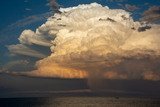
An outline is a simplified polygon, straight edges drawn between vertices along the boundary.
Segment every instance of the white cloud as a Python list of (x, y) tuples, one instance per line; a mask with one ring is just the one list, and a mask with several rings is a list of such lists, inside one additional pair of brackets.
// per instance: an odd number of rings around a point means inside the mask
[(20, 43), (23, 44), (31, 45), (36, 44), (37, 45), (50, 47), (52, 44), (51, 45), (50, 41), (48, 41), (44, 38), (39, 35), (40, 36), (36, 36), (36, 35), (33, 31), (29, 30), (24, 30), (19, 38)]
[[(39, 45), (42, 44), (43, 38), (49, 38), (51, 39), (51, 47), (52, 54), (46, 58), (43, 59), (37, 62), (37, 70), (27, 73), (26, 75), (34, 76), (49, 77), (72, 78), (90, 78), (94, 79), (98, 78), (117, 79), (133, 79), (156, 80), (160, 80), (160, 74), (158, 65), (160, 64), (160, 37), (158, 36), (160, 32), (160, 27), (157, 25), (152, 25), (152, 28), (142, 32), (137, 31), (142, 25), (138, 22), (134, 22), (129, 13), (123, 10), (119, 9), (109, 9), (98, 4), (94, 3), (92, 4), (84, 5), (80, 5), (76, 7), (64, 9), (60, 9), (61, 13), (57, 13), (53, 16), (49, 18), (47, 22), (38, 28), (35, 33), (29, 30), (23, 32), (19, 39), (22, 44), (30, 44), (34, 43)], [(28, 51), (16, 51), (14, 50), (19, 50), (19, 46), (11, 46), (15, 53), (21, 53), (26, 54), (33, 53), (30, 55), (38, 56), (40, 57), (42, 55), (36, 55), (39, 53)], [(20, 49), (24, 49), (27, 50), (25, 46), (20, 45)], [(43, 37), (39, 39), (39, 36)], [(36, 41), (40, 40), (39, 42)]]

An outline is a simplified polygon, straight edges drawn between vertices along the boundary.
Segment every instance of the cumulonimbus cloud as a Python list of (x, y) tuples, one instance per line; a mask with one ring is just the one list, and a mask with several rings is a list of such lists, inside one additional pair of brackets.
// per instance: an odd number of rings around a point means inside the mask
[[(120, 79), (124, 79), (128, 80), (132, 79), (153, 80), (157, 81), (160, 80), (159, 63), (160, 65), (160, 36), (158, 36), (160, 33), (160, 25), (151, 25), (151, 29), (145, 29), (146, 28), (139, 23), (141, 22), (135, 22), (131, 17), (129, 13), (124, 10), (118, 9), (109, 9), (108, 7), (104, 7), (96, 3), (91, 3), (93, 4), (81, 5), (76, 7), (66, 8), (60, 8), (61, 13), (55, 13), (52, 17), (48, 18), (48, 21), (37, 29), (36, 32), (28, 31), (29, 34), (25, 35), (23, 33), (20, 37), (20, 42), (24, 45), (28, 44), (32, 45), (34, 43), (39, 45), (41, 44), (49, 46), (52, 52), (51, 55), (41, 60), (36, 62), (37, 70), (25, 73), (21, 73), (23, 75), (42, 77), (47, 77), (70, 78), (91, 78)], [(46, 42), (41, 41), (43, 37), (44, 38), (50, 38), (50, 41)], [(138, 29), (144, 27), (144, 29), (141, 33)], [(40, 35), (41, 39), (38, 39)], [(35, 41), (38, 40), (39, 42)]]

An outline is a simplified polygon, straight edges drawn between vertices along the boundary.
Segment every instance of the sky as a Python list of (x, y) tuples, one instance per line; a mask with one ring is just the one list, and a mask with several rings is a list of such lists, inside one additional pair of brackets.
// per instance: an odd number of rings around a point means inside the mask
[[(159, 60), (159, 44), (157, 35), (159, 30), (160, 16), (160, 1), (158, 0), (118, 0), (61, 0), (50, 0), (52, 1), (44, 0), (13, 0), (15, 1), (2, 0), (0, 6), (0, 14), (1, 12), (0, 23), (0, 73), (0, 92), (4, 92), (4, 94), (0, 96), (14, 96), (18, 95), (17, 92), (31, 92), (31, 90), (38, 91), (58, 91), (63, 90), (86, 89), (90, 88), (96, 90), (109, 88), (108, 86), (102, 87), (98, 85), (102, 80), (92, 74), (97, 74), (101, 79), (104, 76), (110, 79), (116, 79), (114, 84), (122, 83), (122, 87), (117, 87), (114, 91), (120, 89), (124, 91), (130, 91), (123, 87), (127, 87), (131, 83), (126, 83), (123, 79), (130, 80), (130, 78), (135, 86), (133, 91), (137, 90), (136, 85), (137, 81), (143, 84), (149, 84), (141, 87), (144, 92), (143, 88), (147, 87), (146, 93), (154, 90), (156, 94), (160, 94), (158, 90), (160, 88), (159, 77), (159, 66), (158, 68)], [(95, 36), (85, 37), (87, 39), (82, 39), (82, 35), (85, 35), (85, 32), (77, 32), (77, 29), (84, 31), (71, 22), (68, 24), (66, 20), (72, 20), (76, 22), (80, 17), (76, 17), (77, 13), (71, 13), (76, 16), (64, 19), (58, 19), (63, 21), (59, 22), (48, 18), (56, 13), (61, 14), (53, 17), (64, 17), (61, 12), (67, 15), (69, 13), (66, 8), (66, 12), (58, 10), (60, 8), (65, 8), (76, 6), (80, 4), (89, 4), (95, 2), (99, 4), (103, 7), (107, 6), (112, 9), (115, 16), (110, 13), (107, 19), (100, 18), (99, 21), (109, 20), (114, 22), (114, 21), (122, 24), (126, 23), (127, 28), (120, 29), (118, 24), (101, 24), (102, 28), (97, 29), (96, 26), (92, 27), (93, 32), (91, 34), (87, 31), (89, 35), (95, 34)], [(98, 44), (103, 42), (104, 38), (95, 39), (97, 35), (101, 35), (101, 33), (96, 34), (93, 29), (97, 30), (105, 34), (109, 34), (109, 30), (102, 27), (110, 25), (111, 37), (113, 32), (112, 26), (114, 27), (116, 34), (123, 35), (119, 32), (128, 32), (129, 35), (136, 35), (125, 41), (125, 38), (121, 38), (125, 45), (116, 44), (117, 42), (105, 39), (105, 44), (106, 46), (111, 46), (109, 50), (106, 50), (106, 47), (101, 48)], [(139, 23), (145, 22), (150, 25), (155, 25), (151, 30), (140, 33), (127, 30), (129, 28), (138, 30), (138, 25), (135, 21)], [(119, 13), (115, 9), (123, 9), (130, 13), (123, 13), (126, 17), (130, 14), (134, 21), (130, 20), (120, 22), (118, 18), (114, 17)], [(87, 82), (76, 80), (69, 81), (63, 80), (55, 80), (51, 78), (72, 78), (72, 72), (73, 74), (73, 78), (89, 78)], [(83, 49), (75, 48), (81, 38), (81, 47), (86, 46), (89, 51), (84, 51)], [(52, 36), (57, 34), (52, 31), (53, 28), (62, 30), (54, 30), (58, 32), (59, 37)], [(123, 48), (121, 49), (128, 50), (121, 53), (119, 48), (115, 48), (117, 45)], [(142, 46), (140, 52), (140, 56), (138, 56), (139, 50), (135, 47)], [(103, 9), (97, 7), (96, 11), (100, 13)], [(111, 70), (115, 70), (115, 72), (110, 71), (105, 74), (105, 69)], [(102, 17), (107, 14), (98, 14), (96, 17)], [(73, 33), (71, 34), (64, 30), (63, 27)], [(108, 63), (115, 66), (105, 67)], [(105, 53), (111, 51), (110, 57)], [(84, 54), (76, 54), (82, 50)], [(150, 87), (158, 87), (156, 91)], [(73, 38), (73, 40), (67, 37), (67, 34)], [(87, 24), (85, 30), (90, 28)], [(72, 35), (78, 35), (77, 39), (73, 36)], [(93, 15), (88, 13), (89, 18)], [(133, 71), (135, 66), (137, 72)], [(95, 24), (100, 25), (95, 20)], [(117, 60), (122, 61), (117, 64)], [(120, 76), (117, 72), (122, 72)], [(139, 78), (144, 78), (140, 82)], [(111, 60), (110, 62), (106, 62), (106, 60)], [(139, 73), (143, 70), (143, 74)], [(112, 82), (107, 82), (111, 85)], [(149, 59), (146, 58), (148, 54)], [(38, 81), (43, 81), (44, 83), (42, 83)], [(58, 90), (55, 86), (60, 88)], [(86, 71), (89, 76), (87, 77)], [(64, 37), (60, 35), (66, 35)], [(145, 38), (144, 35), (148, 35)], [(106, 42), (112, 44), (106, 44)], [(137, 44), (134, 47), (133, 44)], [(102, 52), (102, 55), (98, 54)], [(51, 40), (54, 41), (52, 44)], [(53, 46), (56, 44), (57, 47)], [(97, 14), (93, 12), (90, 13)], [(77, 20), (73, 19), (77, 18)], [(125, 59), (129, 58), (129, 60)], [(79, 83), (79, 85), (75, 84)]]
[[(46, 0), (35, 1), (31, 0), (26, 0), (5, 1), (3, 0), (1, 3), (0, 11), (2, 15), (1, 14), (0, 33), (0, 37), (1, 41), (0, 44), (2, 48), (0, 49), (2, 50), (0, 54), (3, 56), (0, 60), (1, 60), (0, 66), (1, 65), (5, 63), (6, 63), (6, 59), (9, 57), (5, 55), (8, 54), (6, 47), (5, 48), (6, 45), (18, 43), (17, 37), (18, 39), (18, 37), (24, 29), (31, 29), (35, 30), (35, 29), (46, 21), (48, 16), (51, 16), (51, 14), (47, 12), (51, 12), (51, 9), (48, 4), (48, 1)], [(57, 1), (60, 7), (68, 7), (75, 6), (79, 4), (82, 4), (95, 2), (100, 3), (100, 4), (109, 6), (110, 8), (117, 9), (124, 9), (132, 13), (134, 20), (139, 20), (142, 16), (142, 14), (143, 12), (151, 7), (160, 5), (159, 0), (149, 1), (151, 0), (141, 0), (143, 1), (135, 0), (130, 1), (128, 0), (72, 0), (68, 2), (69, 1), (63, 0), (59, 0)], [(12, 39), (12, 41), (10, 40), (8, 39)]]

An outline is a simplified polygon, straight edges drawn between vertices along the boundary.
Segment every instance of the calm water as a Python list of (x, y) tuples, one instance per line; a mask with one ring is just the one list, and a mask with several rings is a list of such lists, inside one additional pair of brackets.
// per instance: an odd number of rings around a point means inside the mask
[(160, 107), (160, 99), (155, 99), (137, 98), (124, 98), (106, 97), (58, 97), (56, 98), (14, 98), (4, 99), (0, 99), (0, 107)]

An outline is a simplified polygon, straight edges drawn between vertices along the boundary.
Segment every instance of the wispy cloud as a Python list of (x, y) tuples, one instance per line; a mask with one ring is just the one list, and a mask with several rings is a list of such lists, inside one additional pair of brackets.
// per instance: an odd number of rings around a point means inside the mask
[(30, 62), (27, 60), (14, 60), (12, 61), (11, 61), (4, 65), (1, 70), (3, 71), (1, 72), (5, 71), (3, 72), (10, 71), (15, 71), (21, 70), (25, 71), (23, 70), (27, 68), (27, 70), (29, 66), (28, 66)]
[(130, 11), (134, 11), (140, 8), (137, 7), (139, 6), (134, 5), (126, 4), (125, 5), (126, 10)]
[(10, 39), (14, 38), (12, 39), (18, 38), (12, 35), (14, 35), (13, 32), (18, 31), (20, 29), (29, 25), (33, 25), (34, 23), (43, 21), (48, 20), (46, 19), (54, 13), (50, 12), (46, 12), (46, 13), (35, 15), (30, 16), (21, 20), (19, 20), (16, 22), (11, 24), (4, 28), (5, 29), (0, 30), (0, 44), (3, 44), (3, 46), (6, 41), (7, 43), (11, 40)]
[(59, 13), (60, 12), (59, 9), (59, 3), (58, 5), (57, 0), (47, 0), (49, 1), (48, 5), (50, 6), (53, 11)]
[(16, 45), (12, 45), (8, 46), (9, 51), (14, 54), (24, 55), (27, 56), (39, 58), (45, 58), (46, 56), (47, 55), (43, 54), (40, 52), (33, 49), (32, 48), (22, 44), (18, 44)]
[(24, 9), (27, 11), (31, 11), (33, 9), (27, 8)]
[(128, 0), (106, 0), (109, 2), (123, 2)]
[(153, 6), (148, 9), (149, 10), (144, 11), (144, 12), (142, 16), (141, 21), (144, 21), (152, 23), (160, 23), (160, 6)]

